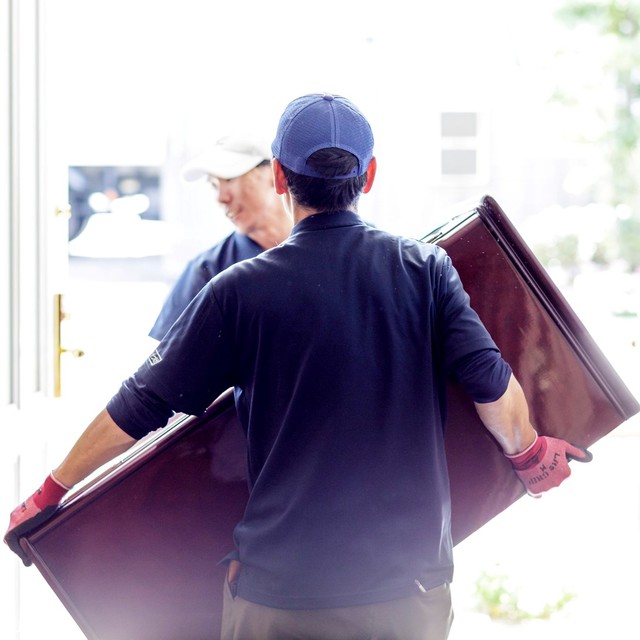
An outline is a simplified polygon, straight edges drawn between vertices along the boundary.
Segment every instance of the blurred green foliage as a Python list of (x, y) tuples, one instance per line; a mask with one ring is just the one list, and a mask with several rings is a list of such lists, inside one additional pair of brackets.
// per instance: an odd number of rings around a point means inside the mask
[(556, 601), (543, 604), (537, 611), (530, 611), (523, 602), (518, 588), (514, 586), (508, 576), (502, 573), (491, 573), (484, 570), (475, 583), (475, 592), (478, 610), (489, 615), (492, 620), (498, 620), (513, 623), (518, 623), (528, 620), (547, 620), (554, 614), (560, 611), (575, 598), (574, 594), (564, 591)]
[[(576, 74), (576, 84), (557, 88), (555, 99), (571, 108), (589, 103), (595, 91), (606, 96), (607, 102), (592, 104), (604, 126), (592, 142), (600, 147), (605, 160), (601, 176), (594, 188), (596, 197), (612, 206), (625, 205), (625, 215), (618, 220), (616, 239), (617, 257), (625, 261), (630, 270), (640, 269), (640, 0), (583, 1), (579, 0), (567, 0), (555, 14), (559, 21), (569, 29), (581, 29), (591, 37), (601, 54), (583, 63), (599, 66), (587, 74)], [(586, 86), (585, 78), (600, 78), (600, 87)]]

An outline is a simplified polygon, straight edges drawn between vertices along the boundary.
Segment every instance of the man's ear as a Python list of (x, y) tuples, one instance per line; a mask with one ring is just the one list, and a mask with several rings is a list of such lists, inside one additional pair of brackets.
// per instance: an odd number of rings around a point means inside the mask
[(367, 176), (366, 183), (363, 190), (363, 193), (368, 193), (371, 189), (373, 185), (376, 173), (377, 167), (377, 162), (375, 157), (372, 157), (366, 172)]
[(274, 184), (277, 195), (282, 195), (288, 193), (288, 184), (283, 171), (282, 166), (277, 159), (273, 158), (272, 161), (272, 169), (274, 180)]

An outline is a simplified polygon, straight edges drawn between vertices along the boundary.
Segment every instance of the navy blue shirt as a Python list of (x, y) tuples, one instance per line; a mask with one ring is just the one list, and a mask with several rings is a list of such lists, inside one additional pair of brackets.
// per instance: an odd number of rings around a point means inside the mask
[(260, 254), (264, 249), (250, 238), (234, 231), (217, 244), (193, 258), (187, 265), (164, 303), (159, 315), (149, 333), (152, 338), (161, 340), (175, 321), (207, 282), (216, 275), (233, 264)]
[(453, 579), (449, 486), (444, 446), (447, 374), (456, 377), (477, 403), (496, 400), (505, 392), (511, 371), (470, 304), (457, 273), (444, 249), (370, 228), (353, 212), (315, 214), (296, 224), (288, 241), (217, 275), (198, 295), (145, 364), (124, 385), (106, 407), (117, 424), (136, 439), (165, 423), (172, 411), (199, 414), (224, 390), (235, 386), (238, 415), (247, 435), (250, 494), (244, 518), (235, 529), (235, 541), (242, 566), (237, 593), (245, 599), (268, 606), (293, 609), (349, 606), (388, 600), (416, 593), (416, 579), (427, 589)]

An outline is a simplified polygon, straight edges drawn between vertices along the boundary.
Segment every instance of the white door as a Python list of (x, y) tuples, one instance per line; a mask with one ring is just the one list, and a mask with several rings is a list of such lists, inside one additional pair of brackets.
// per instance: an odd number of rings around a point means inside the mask
[[(0, 218), (0, 338), (3, 356), (0, 360), (0, 421), (3, 431), (0, 453), (0, 508), (7, 515), (19, 500), (35, 490), (51, 467), (59, 439), (54, 436), (57, 404), (54, 395), (54, 323), (56, 294), (64, 293), (67, 282), (66, 237), (67, 233), (66, 180), (64, 176), (64, 162), (59, 156), (61, 145), (54, 140), (60, 130), (47, 112), (48, 88), (45, 81), (46, 44), (42, 38), (45, 0), (0, 0), (0, 40), (7, 55), (0, 58), (0, 121), (4, 133), (0, 153), (0, 195), (3, 214)], [(2, 638), (44, 638), (53, 628), (66, 638), (83, 638), (38, 571), (23, 566), (4, 547), (0, 556), (0, 617)]]

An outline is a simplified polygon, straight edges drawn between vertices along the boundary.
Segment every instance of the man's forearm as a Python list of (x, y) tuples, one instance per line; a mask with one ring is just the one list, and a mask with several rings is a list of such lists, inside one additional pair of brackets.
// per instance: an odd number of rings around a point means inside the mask
[(107, 411), (103, 409), (90, 424), (74, 445), (62, 463), (54, 472), (56, 479), (66, 486), (71, 487), (84, 479), (104, 464), (130, 448), (137, 441), (122, 430), (113, 420)]
[(527, 401), (523, 391), (516, 378), (512, 374), (506, 391), (498, 400), (488, 403), (475, 403), (476, 410), (483, 423), (501, 445), (505, 454), (509, 455), (518, 453), (526, 449), (535, 439), (536, 433), (529, 420), (529, 413)]

